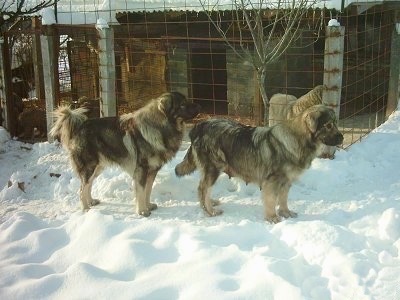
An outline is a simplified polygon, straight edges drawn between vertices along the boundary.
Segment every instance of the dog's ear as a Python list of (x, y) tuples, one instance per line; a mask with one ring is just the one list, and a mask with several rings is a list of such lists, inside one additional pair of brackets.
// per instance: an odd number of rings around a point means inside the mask
[(318, 121), (321, 114), (322, 113), (318, 110), (314, 109), (307, 111), (303, 117), (305, 119), (303, 119), (308, 129), (313, 133), (315, 133), (317, 130), (318, 129), (319, 121)]
[(159, 110), (160, 110), (164, 112), (170, 111), (172, 107), (172, 95), (169, 93), (163, 93), (158, 99), (158, 106)]

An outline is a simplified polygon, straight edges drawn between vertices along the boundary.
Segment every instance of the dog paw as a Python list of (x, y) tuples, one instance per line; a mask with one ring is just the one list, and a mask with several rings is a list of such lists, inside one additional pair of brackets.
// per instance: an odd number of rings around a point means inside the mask
[(216, 206), (220, 205), (220, 201), (218, 200), (211, 200), (211, 202), (212, 206)]
[(265, 218), (266, 220), (267, 221), (272, 224), (276, 224), (280, 222), (281, 221), (281, 217), (277, 215), (272, 215), (274, 216), (270, 216)]
[(149, 203), (147, 208), (148, 208), (149, 211), (156, 210), (158, 208), (157, 204), (153, 203)]
[[(213, 201), (215, 200), (211, 200), (209, 204), (210, 205), (201, 205), (201, 206), (203, 210), (207, 215), (211, 217), (221, 215), (223, 212), (223, 210), (213, 208), (215, 202)], [(220, 203), (216, 204), (217, 205)]]
[(289, 210), (279, 210), (278, 212), (279, 216), (281, 216), (285, 218), (295, 218), (299, 215), (297, 213)]
[(207, 211), (207, 214), (211, 217), (217, 216), (222, 214), (223, 212), (223, 210), (215, 209), (214, 209), (210, 212)]
[(95, 206), (101, 203), (100, 202), (98, 199), (92, 199), (90, 203), (90, 206)]
[(145, 217), (148, 217), (152, 214), (151, 213), (149, 210), (145, 210), (138, 213), (138, 214)]

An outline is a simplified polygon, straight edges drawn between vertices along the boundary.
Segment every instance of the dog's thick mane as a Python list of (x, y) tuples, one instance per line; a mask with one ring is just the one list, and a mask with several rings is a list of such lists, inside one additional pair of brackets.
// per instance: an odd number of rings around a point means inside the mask
[(167, 151), (167, 145), (165, 144), (164, 135), (167, 128), (172, 131), (174, 129), (170, 127), (174, 125), (168, 123), (165, 113), (159, 105), (157, 100), (153, 100), (147, 105), (141, 109), (133, 113), (129, 113), (121, 116), (120, 121), (121, 128), (132, 133), (139, 132), (142, 138), (148, 143), (155, 149), (160, 152), (164, 152)]
[[(313, 139), (309, 131), (304, 131), (304, 127), (300, 123), (304, 122), (301, 115), (289, 121), (287, 121), (277, 124), (270, 129), (275, 131), (275, 135), (282, 135), (286, 137), (279, 142), (284, 143), (283, 149), (284, 148), (288, 159), (289, 159), (296, 165), (302, 166), (302, 168), (308, 168), (314, 158), (315, 158), (317, 151), (319, 145)], [(293, 134), (298, 131), (301, 134)]]

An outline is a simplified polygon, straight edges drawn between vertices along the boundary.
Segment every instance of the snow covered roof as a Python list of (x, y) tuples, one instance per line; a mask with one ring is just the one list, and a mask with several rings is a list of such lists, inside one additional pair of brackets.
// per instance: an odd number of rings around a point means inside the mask
[[(187, 11), (200, 11), (204, 9), (200, 2), (207, 3), (210, 10), (228, 10), (232, 9), (235, 0), (58, 0), (56, 10), (54, 7), (45, 9), (41, 13), (43, 20), (43, 24), (51, 24), (55, 23), (62, 24), (96, 24), (98, 19), (102, 19), (110, 24), (118, 22), (115, 17), (117, 13), (126, 11), (137, 12), (145, 11), (149, 12), (158, 11), (178, 10)], [(340, 9), (342, 0), (317, 0), (315, 7), (323, 7), (331, 9)], [(345, 7), (351, 4), (359, 4), (388, 2), (392, 1), (374, 1), (370, 0), (358, 1), (344, 0)], [(34, 5), (41, 2), (41, 0), (26, 0), (26, 6)], [(272, 7), (275, 0), (266, 1)], [(57, 11), (57, 19), (55, 16), (55, 11)], [(13, 0), (5, 0), (11, 3)], [(12, 3), (9, 9), (12, 9)], [(310, 3), (315, 1), (310, 0)], [(253, 1), (255, 4), (257, 1)]]

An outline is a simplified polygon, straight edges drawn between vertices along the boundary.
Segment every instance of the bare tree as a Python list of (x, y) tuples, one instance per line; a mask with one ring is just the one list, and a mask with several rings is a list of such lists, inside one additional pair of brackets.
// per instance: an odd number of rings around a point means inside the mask
[(1, 35), (11, 27), (17, 22), (18, 22), (21, 17), (28, 16), (34, 14), (47, 7), (54, 5), (58, 0), (43, 0), (36, 4), (37, 5), (32, 5), (32, 1), (20, 0), (2, 0), (0, 6), (0, 29)]
[[(269, 105), (269, 100), (265, 88), (267, 66), (277, 60), (293, 43), (299, 35), (299, 29), (304, 16), (313, 7), (322, 0), (232, 0), (232, 6), (233, 18), (232, 23), (228, 25), (222, 21), (222, 16), (219, 9), (220, 5), (218, 0), (199, 0), (210, 21), (227, 44), (234, 52), (237, 55), (243, 59), (250, 61), (252, 65), (257, 72), (257, 79), (264, 106), (264, 123), (268, 125)], [(233, 30), (238, 31), (239, 36), (238, 41), (234, 41), (230, 36)]]

